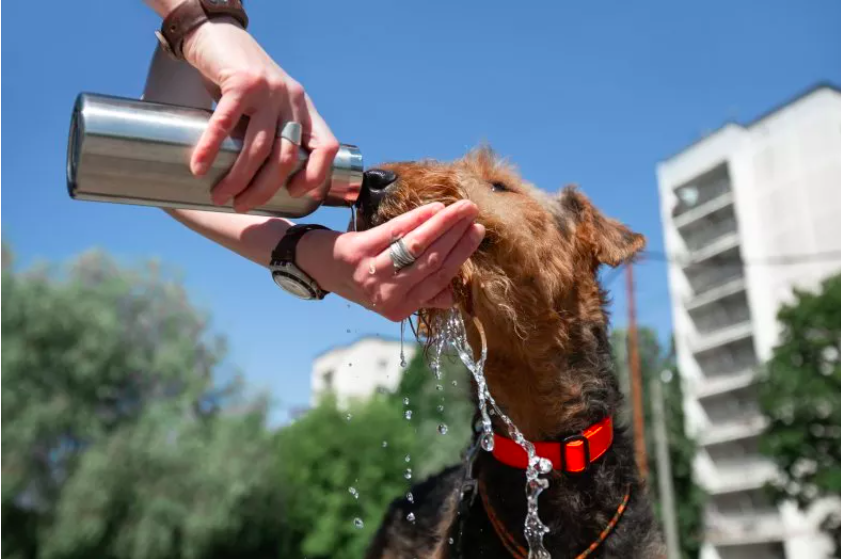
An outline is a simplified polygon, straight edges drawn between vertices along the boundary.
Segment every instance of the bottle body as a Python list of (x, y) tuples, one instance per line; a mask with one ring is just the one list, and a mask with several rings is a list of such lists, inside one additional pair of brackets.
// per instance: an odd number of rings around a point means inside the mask
[[(194, 177), (189, 169), (190, 157), (210, 118), (210, 112), (204, 110), (123, 98), (83, 93), (77, 98), (70, 127), (67, 157), (67, 185), (69, 194), (73, 199), (161, 207), (233, 212), (232, 205), (216, 206), (211, 199), (212, 189), (233, 165), (242, 147), (243, 123), (224, 141), (218, 155), (204, 177)], [(270, 201), (247, 213), (251, 214), (295, 218), (310, 214), (320, 206), (351, 206), (359, 195), (363, 174), (363, 164), (360, 151), (354, 146), (342, 145), (334, 161), (331, 172), (323, 186), (299, 198), (292, 198), (285, 188), (280, 188)], [(298, 169), (302, 168), (308, 154), (300, 148)]]

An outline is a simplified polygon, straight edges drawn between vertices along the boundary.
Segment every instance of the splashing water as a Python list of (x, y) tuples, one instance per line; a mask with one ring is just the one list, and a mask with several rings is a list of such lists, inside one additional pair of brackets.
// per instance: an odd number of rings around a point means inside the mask
[(403, 400), (403, 404), (405, 405), (409, 405), (410, 401), (408, 397), (404, 397)]
[(346, 416), (346, 420), (349, 421), (353, 418), (352, 414), (348, 413)]
[(407, 480), (412, 478), (412, 469), (408, 467), (404, 473), (404, 478), (407, 479)]
[(439, 434), (444, 435), (448, 434), (448, 427), (446, 424), (442, 423), (443, 424), (439, 424), (438, 429)]
[(412, 418), (413, 413), (412, 410), (406, 410), (404, 414), (405, 419), (409, 420), (413, 419)]
[(454, 309), (445, 314), (437, 317), (434, 330), (435, 334), (432, 343), (439, 355), (444, 345), (448, 345), (454, 349), (465, 366), (471, 373), (476, 383), (482, 429), (480, 444), (485, 451), (492, 451), (494, 447), (492, 426), (488, 410), (489, 406), (505, 424), (511, 439), (524, 449), (528, 456), (528, 464), (526, 472), (527, 513), (523, 532), (529, 547), (529, 559), (552, 559), (543, 544), (544, 535), (550, 531), (540, 520), (538, 512), (538, 496), (550, 485), (547, 479), (538, 476), (550, 472), (552, 468), (550, 461), (537, 455), (533, 444), (527, 440), (506, 414), (498, 406), (490, 392), (484, 374), (484, 368), (487, 357), (487, 343), (481, 323), (475, 322), (481, 336), (482, 346), (480, 357), (476, 359), (468, 343), (463, 319), (458, 311)]
[(409, 503), (414, 504), (414, 497), (411, 491), (406, 494), (406, 499), (407, 499)]
[(405, 319), (401, 321), (400, 330), (400, 366), (403, 368), (407, 367), (407, 362), (405, 357), (404, 346), (405, 323)]
[(411, 456), (407, 454), (404, 459), (406, 463), (409, 463), (411, 460)]
[(388, 446), (388, 442), (384, 440), (382, 443), (382, 448), (387, 448)]
[(349, 493), (356, 499), (359, 499), (359, 495), (358, 490), (354, 487), (352, 486), (348, 488)]
[(435, 387), (437, 391), (441, 391), (443, 390), (443, 386), (441, 384), (437, 384)]
[(439, 404), (436, 409), (437, 409), (438, 412), (443, 412), (444, 410), (444, 406)]
[(357, 517), (353, 519), (353, 522), (354, 526), (358, 529), (362, 529), (364, 527), (364, 523), (361, 518)]
[(406, 519), (410, 522), (414, 523), (415, 521), (415, 517), (414, 513), (411, 512), (407, 514)]

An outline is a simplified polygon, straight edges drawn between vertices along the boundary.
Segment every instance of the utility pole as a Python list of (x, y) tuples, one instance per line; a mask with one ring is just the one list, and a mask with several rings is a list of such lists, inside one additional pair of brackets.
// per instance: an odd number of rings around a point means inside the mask
[[(650, 383), (650, 390), (652, 401), (653, 424), (656, 452), (658, 480), (662, 518), (666, 541), (668, 559), (681, 559), (679, 539), (676, 520), (677, 514), (675, 507), (673, 480), (672, 476), (662, 390), (662, 381), (657, 378), (653, 378)], [(662, 376), (670, 375), (672, 371), (665, 371)]]
[(633, 410), (634, 438), (636, 458), (640, 473), (643, 480), (647, 479), (648, 473), (648, 466), (646, 452), (644, 429), (644, 417), (643, 388), (640, 367), (636, 321), (635, 294), (632, 262), (627, 262), (626, 267), (626, 278), (628, 314), (627, 341), (628, 349), (627, 353), (629, 369)]

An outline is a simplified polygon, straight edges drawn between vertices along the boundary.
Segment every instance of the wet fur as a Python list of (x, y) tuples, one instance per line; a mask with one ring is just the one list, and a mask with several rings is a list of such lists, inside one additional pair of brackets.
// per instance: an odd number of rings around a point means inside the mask
[[(486, 227), (486, 238), (479, 250), (463, 267), (454, 285), (462, 312), (478, 317), (486, 330), (489, 351), (485, 371), (491, 392), (526, 437), (533, 441), (557, 440), (581, 431), (610, 414), (617, 419), (622, 397), (610, 356), (605, 292), (599, 286), (596, 273), (601, 264), (616, 266), (629, 259), (644, 246), (644, 238), (598, 212), (576, 188), (568, 187), (554, 197), (528, 184), (488, 149), (477, 150), (455, 163), (418, 162), (383, 165), (399, 177), (376, 208), (360, 207), (359, 222), (363, 228), (381, 224), (421, 204), (438, 201), (448, 204), (467, 198), (479, 206), (478, 221)], [(631, 497), (627, 511), (609, 538), (591, 557), (646, 558), (664, 555), (644, 483), (640, 480), (627, 430), (618, 424), (613, 446), (585, 475), (549, 474), (550, 486), (540, 497), (540, 517), (551, 530), (544, 543), (554, 559), (576, 557), (594, 541), (610, 520), (630, 485)], [(412, 488), (415, 504), (397, 499), (391, 506), (370, 547), (368, 558), (442, 558), (454, 556), (448, 538), (454, 521), (462, 466), (455, 466)], [(525, 547), (522, 532), (526, 506), (524, 472), (501, 464), (486, 452), (479, 452), (475, 470), (488, 489), (490, 503), (511, 534)], [(475, 499), (464, 526), (463, 557), (510, 558), (492, 527), (479, 498)], [(478, 346), (477, 332), (471, 326), (467, 334), (474, 349)], [(433, 324), (431, 311), (423, 314), (425, 324)], [(408, 512), (415, 512), (415, 524), (405, 520)]]

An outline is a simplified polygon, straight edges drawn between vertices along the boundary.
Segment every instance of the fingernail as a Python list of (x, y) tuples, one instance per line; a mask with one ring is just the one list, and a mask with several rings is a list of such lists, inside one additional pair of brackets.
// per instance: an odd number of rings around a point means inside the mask
[(207, 162), (200, 160), (195, 162), (191, 167), (191, 172), (196, 176), (201, 176), (205, 174), (207, 170)]
[(445, 208), (444, 204), (440, 202), (436, 202), (429, 204), (429, 207), (436, 212), (440, 211)]
[(212, 197), (212, 202), (217, 205), (224, 205), (228, 202), (230, 198), (228, 195), (224, 194), (213, 194)]
[(485, 227), (481, 224), (475, 223), (471, 228), (470, 232), (471, 236), (477, 240), (477, 241), (483, 239), (486, 231)]

